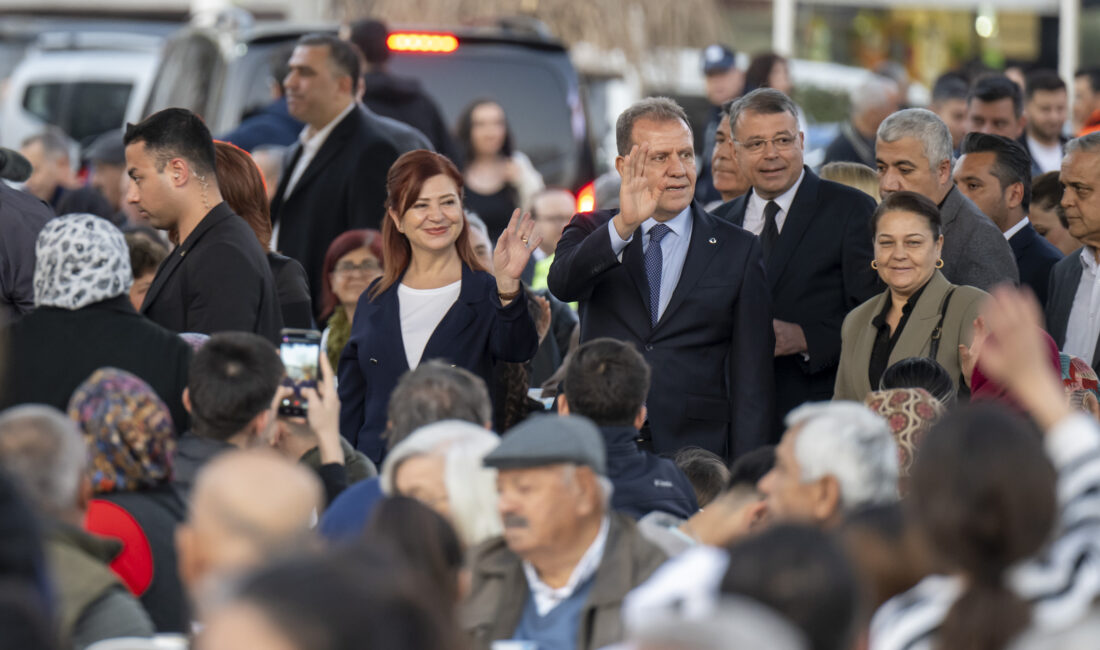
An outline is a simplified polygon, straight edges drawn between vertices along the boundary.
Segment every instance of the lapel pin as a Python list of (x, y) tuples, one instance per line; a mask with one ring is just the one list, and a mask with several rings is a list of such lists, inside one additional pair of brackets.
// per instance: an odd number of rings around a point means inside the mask
[(709, 244), (715, 244), (717, 243), (717, 239), (713, 237), (710, 237), (708, 241)]

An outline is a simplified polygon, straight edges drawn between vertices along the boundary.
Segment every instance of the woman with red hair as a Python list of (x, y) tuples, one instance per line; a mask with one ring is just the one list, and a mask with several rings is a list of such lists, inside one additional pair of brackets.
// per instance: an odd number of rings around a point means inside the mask
[(451, 161), (433, 152), (418, 150), (401, 155), (388, 172), (386, 211), (382, 231), (385, 264), (383, 274), (358, 301), (350, 337), (339, 363), (339, 393), (341, 401), (341, 431), (356, 447), (378, 464), (385, 455), (384, 435), (389, 397), (400, 376), (427, 360), (438, 359), (478, 374), (489, 385), (494, 362), (527, 362), (536, 354), (538, 337), (519, 278), (540, 240), (530, 216), (516, 211), (495, 245), (492, 274), (484, 270), (474, 255), (462, 206), (463, 178)]
[(381, 233), (373, 229), (354, 229), (341, 234), (330, 244), (323, 262), (321, 321), (328, 321), (322, 337), (322, 347), (334, 369), (338, 367), (339, 357), (350, 336), (354, 313), (361, 295), (373, 281), (382, 275), (383, 254)]

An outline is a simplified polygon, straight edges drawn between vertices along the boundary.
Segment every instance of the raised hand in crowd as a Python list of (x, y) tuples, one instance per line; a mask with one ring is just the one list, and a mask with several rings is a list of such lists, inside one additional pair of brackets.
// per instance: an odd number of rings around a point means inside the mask
[(624, 159), (620, 172), (622, 179), (619, 196), (620, 204), (620, 211), (613, 219), (617, 233), (624, 240), (631, 238), (633, 231), (656, 212), (662, 191), (651, 184), (645, 173), (645, 166), (648, 159), (650, 147), (648, 142), (633, 145), (630, 152)]
[(336, 463), (344, 465), (344, 455), (341, 445), (339, 422), (341, 404), (336, 389), (334, 372), (326, 355), (322, 354), (320, 360), (322, 380), (316, 389), (309, 387), (303, 388), (302, 395), (306, 398), (308, 405), (307, 423), (317, 437), (322, 464)]
[[(520, 290), (520, 278), (532, 253), (542, 240), (542, 236), (534, 232), (535, 223), (530, 214), (515, 209), (506, 229), (502, 232), (497, 241), (493, 256), (493, 273), (496, 279), (498, 291), (503, 295), (511, 295)], [(507, 304), (518, 295), (508, 300), (502, 299), (502, 303)]]

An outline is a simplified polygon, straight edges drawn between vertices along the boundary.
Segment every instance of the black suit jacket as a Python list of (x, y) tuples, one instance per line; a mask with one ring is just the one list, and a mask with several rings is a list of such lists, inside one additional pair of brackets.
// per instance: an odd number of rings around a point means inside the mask
[[(774, 318), (800, 325), (807, 341), (808, 361), (798, 354), (775, 358), (776, 414), (778, 418), (772, 425), (777, 433), (782, 430), (782, 418), (793, 408), (807, 401), (828, 400), (832, 397), (841, 345), (841, 325), (848, 312), (877, 293), (880, 285), (876, 274), (870, 265), (873, 255), (869, 218), (875, 207), (873, 199), (862, 191), (821, 179), (806, 167), (804, 177), (796, 193), (773, 251), (767, 263), (767, 275), (771, 290)], [(750, 193), (735, 200), (729, 217), (737, 225), (743, 224)]]
[[(400, 306), (398, 295), (399, 280), (372, 300), (367, 290), (361, 295), (355, 313), (349, 342), (342, 352), (338, 367), (341, 406), (340, 429), (345, 438), (378, 465), (385, 457), (385, 442), (381, 436), (386, 427), (388, 402), (398, 379), (410, 369), (402, 337)], [(492, 385), (492, 366), (495, 361), (525, 363), (535, 355), (538, 345), (537, 333), (524, 296), (501, 307), (494, 276), (482, 271), (474, 271), (463, 265), (460, 294), (431, 335), (422, 353), (422, 361), (440, 359), (473, 372), (482, 378), (488, 387)]]
[[(1066, 256), (1054, 265), (1051, 271), (1045, 312), (1047, 323), (1047, 331), (1061, 350), (1065, 346), (1069, 318), (1077, 291), (1083, 275), (1083, 269), (1080, 255), (1093, 253), (1087, 245), (1078, 250)], [(1100, 340), (1098, 340), (1093, 356), (1092, 367), (1100, 373)]]
[(171, 331), (210, 334), (223, 331), (242, 331), (256, 333), (274, 342), (278, 339), (282, 321), (272, 273), (264, 252), (248, 224), (223, 202), (213, 208), (186, 239), (161, 264), (142, 305), (141, 313)]
[(1008, 241), (1015, 257), (1021, 283), (1031, 288), (1042, 305), (1046, 306), (1051, 270), (1054, 265), (1063, 258), (1062, 252), (1034, 230), (1032, 225), (1028, 224), (1012, 236)]
[[(12, 326), (9, 332), (10, 353), (6, 367), (7, 378), (0, 380), (5, 389), (0, 396), (0, 410), (12, 405), (26, 403), (43, 403), (65, 411), (72, 394), (95, 370), (104, 367), (114, 367), (131, 373), (148, 383), (170, 410), (178, 435), (189, 427), (189, 418), (182, 404), (182, 393), (187, 384), (191, 347), (175, 334), (140, 316), (133, 308), (127, 294), (72, 310), (52, 307), (39, 308)], [(0, 374), (6, 369), (0, 363)]]
[(581, 342), (607, 336), (635, 344), (653, 370), (647, 404), (654, 448), (661, 454), (695, 444), (730, 460), (772, 440), (768, 434), (772, 415), (771, 357), (774, 347), (769, 295), (759, 240), (747, 231), (709, 215), (696, 202), (691, 206), (693, 228), (679, 282), (657, 326), (650, 326), (649, 293), (643, 259), (641, 228), (623, 251), (621, 262), (613, 253), (608, 225), (616, 212), (601, 211), (576, 215), (562, 233), (548, 277), (549, 290), (562, 300), (580, 302)]
[(315, 311), (321, 304), (323, 261), (329, 245), (339, 235), (353, 228), (381, 228), (386, 196), (386, 176), (393, 162), (403, 153), (418, 148), (430, 148), (427, 138), (411, 127), (377, 115), (357, 104), (333, 129), (302, 174), (288, 197), (285, 191), (301, 153), (301, 142), (296, 142), (288, 152), (286, 165), (271, 206), (272, 222), (278, 224), (278, 249), (284, 254), (299, 261), (306, 271)]

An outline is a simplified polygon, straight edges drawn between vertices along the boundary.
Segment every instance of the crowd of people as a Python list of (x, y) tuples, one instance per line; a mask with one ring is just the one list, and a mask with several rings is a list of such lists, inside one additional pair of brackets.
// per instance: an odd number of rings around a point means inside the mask
[[(168, 108), (95, 141), (87, 185), (72, 175), (65, 135), (50, 130), (22, 144), (30, 176), (0, 190), (0, 648), (405, 650), (1031, 649), (1094, 647), (1100, 616), (1100, 151), (1100, 71), (1080, 73), (1072, 139), (1067, 138), (1066, 84), (1050, 71), (1034, 70), (1021, 85), (1004, 75), (945, 75), (934, 87), (932, 110), (903, 106), (904, 79), (889, 65), (864, 82), (819, 174), (804, 159), (805, 112), (794, 102), (786, 60), (761, 54), (743, 74), (731, 49), (715, 44), (702, 57), (714, 114), (697, 157), (692, 122), (671, 98), (645, 97), (622, 112), (616, 124), (617, 207), (576, 214), (568, 189), (547, 187), (513, 140), (503, 108), (491, 98), (472, 102), (451, 134), (422, 88), (386, 70), (385, 25), (364, 21), (337, 36), (306, 35), (282, 58), (274, 103), (219, 140), (188, 109)], [(295, 387), (277, 346), (287, 330), (315, 336), (319, 377)]]

